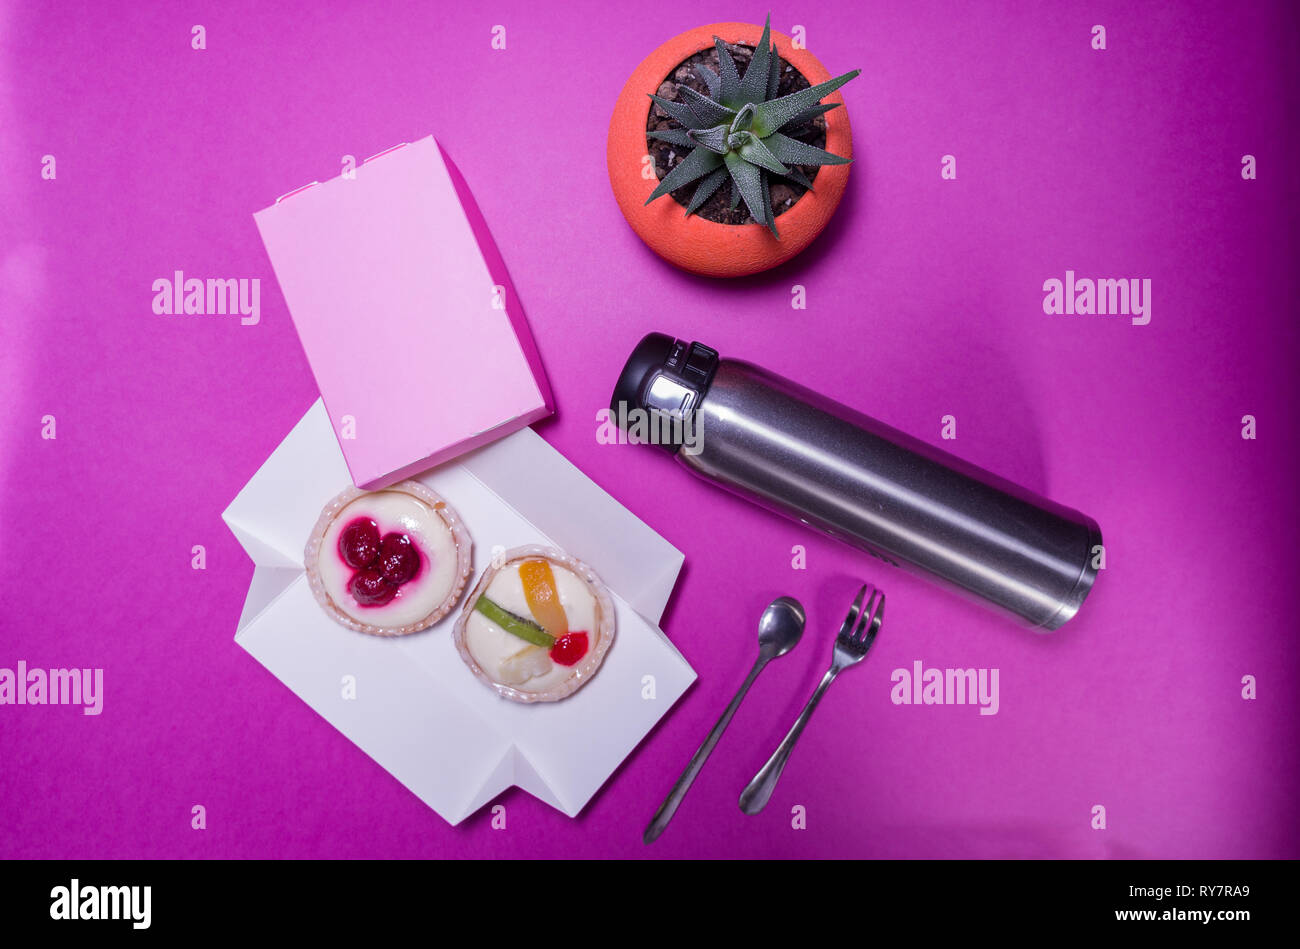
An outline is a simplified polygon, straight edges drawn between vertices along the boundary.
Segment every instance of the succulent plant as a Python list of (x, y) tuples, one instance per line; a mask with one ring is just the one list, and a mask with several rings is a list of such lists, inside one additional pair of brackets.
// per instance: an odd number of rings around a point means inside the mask
[(710, 92), (707, 96), (683, 84), (678, 87), (686, 102), (675, 102), (651, 93), (650, 98), (682, 128), (651, 131), (647, 135), (690, 151), (662, 180), (645, 204), (698, 180), (685, 214), (693, 214), (730, 178), (732, 208), (743, 199), (751, 216), (779, 239), (770, 193), (769, 174), (784, 177), (812, 191), (812, 183), (793, 165), (812, 166), (843, 164), (852, 161), (781, 133), (837, 108), (838, 104), (820, 105), (820, 100), (860, 74), (860, 69), (781, 97), (776, 98), (781, 60), (770, 40), (770, 15), (742, 79), (727, 45), (715, 36), (720, 72), (698, 64), (695, 71)]

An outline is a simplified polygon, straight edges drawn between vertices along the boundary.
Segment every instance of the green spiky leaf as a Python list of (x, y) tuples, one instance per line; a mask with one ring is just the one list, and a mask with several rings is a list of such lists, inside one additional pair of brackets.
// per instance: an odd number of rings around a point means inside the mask
[(841, 103), (829, 103), (814, 106), (799, 113), (793, 117), (782, 126), (782, 130), (787, 129), (794, 129), (807, 123), (820, 116), (840, 107)]
[(743, 159), (738, 153), (732, 152), (722, 158), (733, 181), (733, 186), (738, 187), (743, 200), (751, 216), (757, 221), (761, 222), (765, 220), (764, 202), (762, 191), (761, 174), (759, 168)]
[(679, 86), (679, 92), (684, 96), (686, 104), (699, 118), (709, 126), (730, 123), (736, 115), (735, 111), (719, 104), (706, 96), (687, 86)]
[(763, 142), (751, 133), (741, 133), (749, 136), (749, 140), (738, 149), (739, 155), (747, 161), (762, 168), (783, 176), (787, 174), (788, 170), (768, 148)]
[(774, 44), (770, 50), (769, 65), (769, 73), (766, 90), (765, 100), (776, 99), (782, 62)]
[(763, 138), (778, 130), (797, 115), (817, 104), (821, 100), (861, 73), (859, 69), (838, 77), (777, 99), (767, 101), (758, 105), (752, 127), (756, 134)]
[(729, 205), (729, 209), (734, 211), (738, 208), (741, 200), (741, 194), (739, 188), (733, 181), (731, 187), (731, 192)]
[(661, 196), (686, 185), (706, 175), (721, 166), (723, 158), (714, 152), (697, 147), (685, 156), (660, 182), (645, 203), (647, 204)]
[(851, 163), (851, 159), (841, 157), (807, 143), (797, 140), (776, 132), (762, 141), (772, 156), (780, 162), (809, 166), (835, 165)]
[(705, 84), (708, 90), (710, 97), (716, 100), (719, 98), (720, 86), (720, 79), (719, 75), (707, 66), (703, 64), (697, 64), (694, 71)]
[(741, 99), (747, 102), (757, 103), (765, 101), (770, 71), (770, 14), (768, 15), (761, 38), (755, 49), (740, 86), (739, 93)]
[(728, 128), (724, 125), (719, 125), (712, 128), (703, 130), (690, 130), (685, 133), (691, 145), (698, 145), (720, 155), (725, 154), (728, 150)]
[(743, 130), (747, 130), (752, 123), (756, 106), (752, 103), (747, 103), (739, 110), (735, 114), (729, 126), (729, 131), (735, 133)]
[(694, 111), (684, 104), (665, 99), (655, 94), (650, 94), (650, 98), (663, 109), (666, 114), (687, 129), (705, 128), (710, 124), (702, 121)]
[(648, 137), (686, 148), (691, 148), (696, 144), (688, 136), (688, 130), (682, 129), (668, 129), (666, 130), (657, 130), (647, 133)]
[(775, 238), (779, 240), (779, 234), (776, 227), (774, 210), (771, 199), (771, 190), (768, 171), (763, 171), (759, 173), (764, 204), (765, 218), (763, 222)]
[(742, 104), (738, 101), (739, 97), (740, 78), (732, 56), (726, 44), (719, 38), (715, 37), (715, 46), (718, 52), (720, 68), (720, 86), (718, 100), (721, 104), (730, 108), (735, 108)]
[(784, 177), (794, 182), (809, 191), (814, 191), (813, 182), (806, 177), (798, 168), (790, 167), (788, 171)]
[(719, 167), (704, 178), (697, 187), (685, 212), (688, 216), (693, 213), (719, 189), (729, 176), (728, 170), (724, 167)]

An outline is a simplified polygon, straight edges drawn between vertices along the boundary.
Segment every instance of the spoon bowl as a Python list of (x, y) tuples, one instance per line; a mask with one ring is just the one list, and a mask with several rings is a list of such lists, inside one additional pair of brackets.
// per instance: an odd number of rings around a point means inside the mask
[(784, 655), (796, 646), (800, 640), (806, 623), (806, 617), (802, 605), (792, 597), (782, 596), (773, 601), (765, 610), (760, 618), (758, 638), (761, 654), (769, 659)]

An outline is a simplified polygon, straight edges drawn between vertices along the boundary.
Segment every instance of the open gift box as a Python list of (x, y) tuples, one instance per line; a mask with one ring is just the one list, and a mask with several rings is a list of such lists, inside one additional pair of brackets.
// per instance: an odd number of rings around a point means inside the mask
[[(682, 555), (578, 471), (526, 425), (552, 412), (549, 387), (507, 273), (464, 182), (432, 137), (376, 155), (349, 175), (293, 191), (254, 216), (322, 395), (222, 515), (256, 565), (235, 640), (281, 681), (449, 822), (456, 824), (514, 784), (573, 817), (695, 679), (693, 671), (656, 625), (684, 561)], [(341, 626), (314, 599), (304, 568), (304, 548), (324, 506), (350, 483), (373, 490), (413, 477), (449, 501), (473, 538), (473, 577), (455, 610), (427, 630), (396, 638), (372, 637)], [(517, 705), (478, 681), (456, 651), (451, 631), (474, 582), (499, 551), (529, 544), (556, 547), (592, 566), (610, 592), (618, 629), (601, 668), (579, 691), (558, 702)]]

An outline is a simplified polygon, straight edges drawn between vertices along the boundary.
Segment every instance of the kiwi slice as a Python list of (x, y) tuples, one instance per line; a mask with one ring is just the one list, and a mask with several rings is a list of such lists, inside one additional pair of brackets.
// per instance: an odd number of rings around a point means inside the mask
[(529, 643), (549, 649), (555, 644), (555, 638), (539, 625), (531, 621), (506, 610), (484, 595), (475, 602), (475, 610), (509, 633)]

